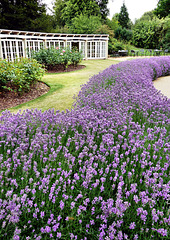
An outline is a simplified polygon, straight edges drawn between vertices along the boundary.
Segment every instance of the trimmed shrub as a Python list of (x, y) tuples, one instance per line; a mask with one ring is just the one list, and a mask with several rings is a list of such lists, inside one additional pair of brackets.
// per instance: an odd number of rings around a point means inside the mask
[(14, 62), (16, 63), (9, 62), (6, 60), (1, 60), (0, 63), (0, 90), (3, 91), (5, 90), (14, 91), (21, 94), (30, 90), (30, 87), (38, 81), (42, 79), (40, 78), (44, 75), (45, 71), (39, 63), (34, 59), (25, 59), (27, 58)]
[(73, 49), (72, 52), (71, 56), (70, 54), (70, 58), (71, 64), (72, 64), (76, 67), (78, 64), (79, 63), (81, 62), (82, 58), (79, 51), (77, 49)]
[(32, 51), (31, 54), (31, 58), (35, 59), (40, 63), (44, 65), (47, 70), (51, 70), (58, 67), (62, 65), (64, 69), (65, 70), (68, 66), (68, 65), (72, 64), (75, 66), (82, 61), (83, 58), (82, 53), (76, 50), (70, 50), (70, 48), (61, 48), (61, 49), (57, 47), (56, 48), (52, 47), (54, 48), (43, 48), (38, 51)]

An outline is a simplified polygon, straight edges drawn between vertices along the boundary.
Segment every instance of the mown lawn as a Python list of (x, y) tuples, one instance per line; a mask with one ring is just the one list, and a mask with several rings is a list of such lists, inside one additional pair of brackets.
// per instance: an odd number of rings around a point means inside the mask
[(22, 111), (26, 109), (34, 109), (36, 108), (43, 111), (47, 110), (51, 108), (54, 108), (54, 110), (58, 110), (62, 111), (63, 110), (70, 109), (74, 101), (73, 96), (78, 94), (81, 88), (81, 85), (86, 83), (89, 79), (92, 76), (98, 73), (113, 64), (117, 63), (122, 60), (106, 59), (108, 60), (93, 60), (83, 61), (81, 64), (85, 65), (87, 67), (83, 69), (78, 71), (77, 71), (65, 73), (51, 74), (47, 74), (43, 77), (42, 81), (46, 83), (50, 86), (50, 91), (42, 96), (34, 100), (28, 102), (9, 109), (12, 112), (16, 113), (19, 109)]

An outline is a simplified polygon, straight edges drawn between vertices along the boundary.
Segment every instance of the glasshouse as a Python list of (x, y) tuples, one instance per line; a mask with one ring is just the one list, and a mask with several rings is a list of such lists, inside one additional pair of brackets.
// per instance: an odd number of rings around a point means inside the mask
[(10, 30), (0, 29), (0, 59), (7, 59), (13, 62), (16, 58), (27, 57), (30, 51), (32, 50), (36, 51), (43, 47), (47, 48), (52, 47), (60, 47), (58, 48), (68, 47), (71, 49), (75, 47), (83, 53), (84, 59), (106, 59), (108, 56), (108, 35), (90, 34), (75, 34), (53, 33), (31, 32), (14, 30)]

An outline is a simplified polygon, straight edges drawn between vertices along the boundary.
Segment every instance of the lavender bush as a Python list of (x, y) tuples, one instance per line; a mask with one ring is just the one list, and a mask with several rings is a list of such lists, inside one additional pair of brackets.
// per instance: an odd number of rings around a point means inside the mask
[(112, 66), (97, 75), (92, 77), (88, 83), (83, 86), (76, 100), (74, 107), (71, 111), (62, 112), (50, 110), (43, 112), (36, 110), (27, 110), (23, 113), (12, 114), (8, 111), (3, 112), (0, 120), (0, 239), (16, 240), (21, 239), (27, 240), (32, 239), (60, 239), (64, 240), (73, 239), (83, 240), (140, 239), (169, 239), (170, 221), (169, 201), (170, 197), (170, 183), (169, 179), (170, 163), (169, 151), (170, 101), (154, 88), (152, 81), (156, 78), (170, 73), (170, 56), (135, 60), (123, 62)]

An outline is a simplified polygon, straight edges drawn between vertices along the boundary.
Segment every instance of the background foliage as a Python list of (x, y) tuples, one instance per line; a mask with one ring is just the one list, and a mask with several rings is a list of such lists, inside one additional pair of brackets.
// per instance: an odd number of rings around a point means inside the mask
[(153, 19), (148, 21), (146, 20), (139, 20), (135, 25), (133, 29), (133, 44), (138, 47), (147, 48), (169, 48), (169, 43), (168, 38), (169, 34), (170, 18), (168, 17), (164, 18), (166, 19), (161, 19), (154, 17)]
[(158, 7), (154, 10), (154, 14), (158, 16), (160, 18), (165, 17), (170, 15), (170, 4), (169, 0), (159, 0), (157, 6)]
[(159, 0), (157, 6), (154, 10), (144, 13), (142, 17), (138, 19), (133, 24), (129, 16), (128, 10), (124, 2), (120, 9), (120, 12), (115, 14), (110, 20), (108, 17), (109, 12), (108, 5), (108, 0), (87, 0), (83, 1), (79, 0), (54, 0), (53, 7), (51, 14), (47, 14), (46, 5), (42, 3), (42, 0), (32, 0), (28, 1), (24, 0), (1, 0), (0, 5), (0, 27), (6, 29), (12, 29), (29, 31), (51, 32), (87, 34), (109, 34), (109, 55), (119, 46), (122, 48), (125, 44), (132, 44), (136, 47), (141, 48), (170, 49), (169, 40), (170, 36), (170, 32), (169, 28), (170, 24), (169, 20), (170, 18), (170, 9), (169, 0)]
[(100, 11), (99, 7), (95, 1), (91, 0), (79, 1), (81, 0), (70, 0), (65, 2), (65, 6), (62, 10), (62, 14), (61, 16), (66, 24), (70, 24), (72, 19), (73, 18), (77, 17), (81, 14), (89, 16), (93, 15), (95, 16), (100, 15)]

